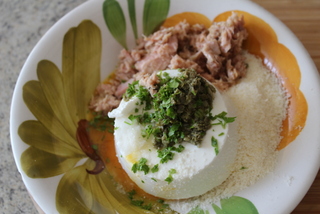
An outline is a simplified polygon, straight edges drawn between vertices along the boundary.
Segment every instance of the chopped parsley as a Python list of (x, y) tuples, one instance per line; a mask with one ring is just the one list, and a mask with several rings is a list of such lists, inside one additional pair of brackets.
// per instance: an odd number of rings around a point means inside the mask
[(154, 165), (151, 169), (151, 172), (154, 173), (159, 171), (159, 165), (158, 164)]
[(132, 125), (134, 123), (130, 123), (126, 121), (123, 122), (126, 123), (128, 125)]
[(163, 199), (159, 199), (156, 201), (160, 204), (161, 204), (162, 209), (158, 210), (161, 211), (165, 210), (162, 208), (169, 208), (169, 204), (165, 204), (165, 201)]
[(184, 146), (180, 145), (177, 147), (173, 147), (175, 146), (165, 148), (161, 150), (156, 151), (158, 152), (158, 156), (160, 159), (160, 163), (166, 163), (170, 160), (172, 160), (175, 154), (174, 152), (176, 152), (180, 153), (184, 150)]
[(217, 156), (219, 152), (218, 141), (215, 137), (212, 136), (211, 139), (211, 144), (213, 148), (214, 146), (214, 149)]
[(147, 163), (147, 159), (145, 158), (141, 158), (139, 161), (139, 162), (133, 164), (133, 165), (131, 169), (135, 174), (138, 171), (143, 171), (145, 175), (149, 173), (150, 167), (145, 163)]
[(169, 174), (169, 176), (165, 179), (166, 183), (167, 181), (169, 185), (173, 180), (173, 178), (171, 174)]
[(150, 203), (146, 205), (144, 200), (138, 200), (133, 197), (136, 195), (136, 191), (135, 190), (131, 190), (133, 191), (128, 192), (128, 197), (130, 200), (132, 205), (139, 207), (146, 210), (151, 210), (152, 208), (152, 204)]
[(212, 117), (211, 116), (212, 121), (218, 120), (219, 121), (212, 124), (213, 125), (220, 125), (225, 129), (227, 124), (230, 123), (234, 122), (236, 117), (227, 117), (227, 112), (223, 111), (223, 112)]
[(94, 150), (98, 150), (98, 145), (94, 144), (91, 145), (91, 146)]
[(123, 99), (127, 101), (128, 100), (133, 96), (137, 96), (139, 98), (140, 102), (136, 103), (136, 105), (145, 105), (144, 110), (150, 110), (152, 107), (152, 98), (148, 90), (144, 87), (138, 84), (139, 81), (134, 81), (133, 83), (129, 84), (125, 94), (124, 93)]
[(153, 213), (160, 213), (158, 212), (165, 213), (172, 213), (172, 211), (169, 206), (169, 204), (166, 204), (164, 200), (163, 199), (159, 199), (155, 201), (153, 200), (149, 200), (143, 197), (137, 195), (136, 191), (134, 190), (131, 191), (127, 193), (127, 195), (130, 200), (131, 204), (145, 210), (151, 211)]
[(136, 112), (128, 118), (132, 121), (135, 120), (146, 127), (142, 132), (142, 137), (149, 138), (152, 134), (155, 139), (154, 146), (158, 149), (169, 147), (182, 142), (189, 142), (196, 145), (200, 144), (206, 132), (211, 126), (211, 120), (210, 113), (212, 109), (212, 103), (214, 98), (215, 88), (193, 70), (191, 69), (183, 69), (178, 77), (170, 77), (168, 73), (162, 71), (158, 76), (160, 82), (156, 86), (157, 92), (152, 96), (146, 88), (139, 85), (137, 80), (130, 84), (123, 98), (127, 100), (134, 96), (140, 98), (136, 105), (143, 105), (144, 113), (139, 114)]
[(113, 133), (114, 127), (114, 119), (112, 118), (110, 118), (106, 115), (101, 114), (103, 113), (92, 112), (93, 116), (93, 120), (92, 118), (89, 122), (90, 127), (92, 127), (97, 130), (102, 132), (107, 131), (111, 133)]
[(128, 196), (130, 200), (133, 200), (133, 198), (136, 193), (136, 192), (137, 191), (133, 190), (129, 192), (128, 191)]
[(169, 176), (165, 179), (166, 183), (167, 181), (169, 185), (173, 180), (173, 179), (172, 175), (175, 174), (176, 174), (176, 170), (174, 169), (170, 169), (169, 172)]
[(164, 200), (162, 199), (158, 199), (157, 202), (161, 204), (164, 204)]
[[(150, 172), (155, 173), (159, 171), (159, 165), (174, 159), (175, 154), (182, 152), (185, 148), (180, 144), (183, 142), (188, 142), (196, 145), (200, 144), (208, 129), (215, 125), (220, 125), (225, 129), (227, 124), (234, 121), (236, 117), (227, 117), (227, 113), (223, 112), (213, 116), (211, 112), (213, 108), (212, 104), (214, 99), (215, 88), (193, 70), (191, 69), (180, 69), (181, 75), (172, 78), (167, 72), (161, 72), (158, 76), (159, 82), (155, 87), (155, 93), (151, 95), (146, 87), (139, 85), (139, 81), (134, 81), (128, 88), (123, 97), (127, 102), (131, 97), (135, 96), (140, 100), (135, 103), (134, 111), (128, 118), (127, 124), (131, 125), (135, 123), (142, 125), (141, 135), (145, 138), (154, 137), (154, 145), (157, 150), (159, 160), (159, 164), (153, 166), (147, 166), (147, 159), (142, 158), (136, 163), (134, 163), (131, 170), (135, 173), (141, 170), (145, 174)], [(216, 155), (218, 155), (219, 151), (217, 138), (211, 137), (211, 144), (214, 148)], [(170, 184), (173, 179), (172, 174), (177, 172), (170, 170), (169, 175), (165, 180)], [(225, 135), (222, 131), (219, 136)]]

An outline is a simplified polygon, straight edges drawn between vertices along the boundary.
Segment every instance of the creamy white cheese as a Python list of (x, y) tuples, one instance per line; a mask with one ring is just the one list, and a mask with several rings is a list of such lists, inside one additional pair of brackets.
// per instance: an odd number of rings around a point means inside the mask
[[(122, 100), (118, 108), (109, 113), (109, 117), (115, 118), (115, 133), (114, 131), (116, 151), (119, 161), (126, 172), (133, 181), (142, 189), (149, 194), (166, 199), (182, 199), (197, 196), (205, 193), (209, 190), (223, 182), (231, 173), (231, 166), (234, 162), (237, 149), (236, 122), (227, 124), (225, 128), (220, 125), (214, 125), (207, 131), (202, 143), (198, 146), (185, 142), (181, 144), (186, 148), (180, 153), (175, 153), (174, 159), (160, 165), (160, 159), (157, 152), (153, 145), (154, 138), (152, 136), (147, 139), (142, 136), (142, 130), (145, 128), (139, 124), (128, 119), (129, 115), (134, 114), (136, 108), (140, 108), (140, 112), (142, 107), (135, 104), (140, 100), (136, 97), (132, 97), (129, 101)], [(228, 113), (228, 117), (234, 116), (231, 111), (229, 101), (224, 100), (221, 94), (216, 90), (213, 106), (212, 115), (217, 115), (224, 111)], [(138, 162), (142, 157), (147, 160), (147, 165), (151, 168), (159, 163), (159, 171), (154, 173), (150, 172), (146, 174), (142, 171), (133, 172), (132, 169), (133, 164)], [(214, 148), (211, 143), (211, 137), (217, 138), (219, 151), (218, 156)], [(169, 176), (169, 173), (173, 169), (177, 172), (171, 175), (173, 179), (170, 183), (164, 180)], [(175, 70), (169, 70), (164, 72), (166, 72), (173, 76), (179, 75), (179, 71)]]

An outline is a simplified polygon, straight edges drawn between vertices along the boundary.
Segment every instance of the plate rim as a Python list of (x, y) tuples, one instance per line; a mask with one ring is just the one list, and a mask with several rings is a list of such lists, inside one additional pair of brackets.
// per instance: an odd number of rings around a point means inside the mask
[[(21, 92), (17, 91), (21, 88), (24, 76), (27, 76), (27, 74), (31, 73), (26, 70), (29, 64), (32, 64), (32, 60), (37, 53), (38, 49), (41, 49), (41, 45), (45, 42), (46, 38), (52, 35), (57, 34), (56, 32), (64, 25), (68, 25), (70, 29), (70, 25), (63, 23), (65, 22), (69, 23), (69, 20), (76, 16), (77, 12), (81, 10), (86, 7), (92, 6), (96, 3), (103, 2), (103, 0), (92, 0), (83, 3), (70, 11), (50, 28), (42, 37), (30, 53), (25, 63), (22, 68), (16, 83), (12, 98), (10, 113), (10, 136), (12, 149), (15, 162), (19, 172), (21, 173), (22, 179), (25, 185), (30, 192), (31, 196), (34, 191), (30, 190), (29, 185), (27, 181), (26, 176), (21, 168), (20, 161), (20, 156), (17, 151), (18, 150), (19, 142), (17, 145), (17, 140), (21, 141), (16, 133), (17, 133), (17, 129), (20, 124), (17, 124), (15, 120), (16, 120), (15, 115), (17, 108), (16, 104), (20, 98), (22, 100)], [(318, 83), (317, 88), (314, 90), (320, 89), (319, 85), (320, 81), (319, 73), (314, 63), (309, 54), (302, 44), (289, 28), (282, 23), (279, 19), (263, 8), (255, 3), (250, 1), (246, 1), (245, 0), (246, 4), (250, 4), (257, 9), (256, 14), (259, 10), (263, 11), (264, 15), (269, 17), (274, 21), (269, 24), (274, 30), (277, 33), (279, 28), (280, 28), (288, 34), (292, 34), (290, 39), (299, 51), (302, 51), (303, 60), (306, 60), (310, 70), (314, 73), (313, 77), (315, 78)], [(291, 212), (298, 204), (302, 199), (309, 189), (317, 174), (318, 170), (320, 166), (320, 145), (317, 146), (318, 154), (312, 161), (315, 163), (318, 162), (318, 164), (314, 164), (314, 170), (309, 171), (309, 177), (307, 182), (301, 191), (305, 192), (299, 196), (297, 196), (295, 201), (292, 201), (290, 207), (289, 204), (285, 210)], [(320, 137), (318, 133), (318, 138), (315, 140), (318, 140), (318, 144), (320, 143)], [(280, 42), (280, 41), (284, 39), (277, 34)], [(310, 117), (311, 111), (309, 108), (308, 118)], [(35, 200), (42, 209), (44, 208)], [(210, 0), (202, 0), (208, 2)], [(286, 44), (288, 42), (282, 41)], [(256, 16), (261, 17), (254, 13)], [(213, 14), (217, 14), (214, 11)], [(292, 49), (287, 46), (290, 50)]]

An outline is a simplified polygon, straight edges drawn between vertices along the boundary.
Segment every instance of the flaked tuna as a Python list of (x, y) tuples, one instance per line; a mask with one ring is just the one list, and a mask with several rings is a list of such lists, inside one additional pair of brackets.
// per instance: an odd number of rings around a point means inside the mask
[(119, 57), (119, 64), (116, 70), (114, 80), (98, 86), (90, 103), (90, 108), (95, 111), (100, 112), (107, 113), (118, 106), (122, 96), (131, 81), (138, 80), (154, 94), (158, 81), (155, 72), (167, 69), (190, 68), (194, 69), (209, 81), (213, 83), (219, 90), (225, 90), (233, 85), (246, 74), (246, 67), (242, 53), (242, 43), (246, 39), (248, 34), (244, 26), (244, 20), (234, 12), (225, 22), (217, 22), (212, 24), (208, 29), (199, 24), (191, 25), (184, 21), (173, 27), (167, 28), (162, 28), (150, 36), (140, 38), (137, 42), (137, 46), (132, 50), (121, 50)]

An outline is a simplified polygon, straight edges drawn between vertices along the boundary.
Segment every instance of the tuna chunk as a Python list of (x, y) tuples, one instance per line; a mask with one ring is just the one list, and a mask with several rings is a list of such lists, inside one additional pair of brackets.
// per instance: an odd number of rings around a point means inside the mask
[(244, 18), (234, 13), (226, 21), (214, 23), (208, 29), (199, 24), (191, 25), (184, 21), (173, 27), (167, 28), (162, 28), (150, 36), (140, 38), (137, 42), (137, 46), (132, 50), (121, 50), (119, 57), (119, 64), (115, 74), (114, 80), (108, 83), (99, 85), (90, 103), (90, 108), (95, 111), (107, 113), (118, 105), (122, 96), (129, 84), (134, 80), (139, 80), (142, 85), (149, 89), (152, 93), (156, 93), (158, 80), (156, 75), (156, 71), (168, 69), (191, 68), (195, 70), (212, 83), (220, 90), (226, 90), (233, 85), (246, 74), (246, 67), (242, 53), (242, 43), (247, 37), (247, 32), (244, 26)]

